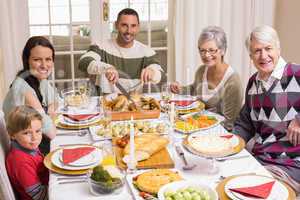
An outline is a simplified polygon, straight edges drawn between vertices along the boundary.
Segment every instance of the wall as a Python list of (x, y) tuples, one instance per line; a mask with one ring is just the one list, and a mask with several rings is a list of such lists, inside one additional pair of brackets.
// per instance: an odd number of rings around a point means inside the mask
[(299, 10), (300, 6), (300, 0), (277, 0), (276, 4), (275, 21), (274, 27), (278, 32), (280, 38), (281, 44), (281, 54), (287, 62), (292, 62), (300, 64), (300, 56), (299, 52), (300, 38), (300, 25), (299, 27), (300, 14)]

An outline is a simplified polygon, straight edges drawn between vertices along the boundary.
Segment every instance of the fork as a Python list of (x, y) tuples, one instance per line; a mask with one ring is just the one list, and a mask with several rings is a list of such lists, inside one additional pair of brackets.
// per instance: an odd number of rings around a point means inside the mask
[(228, 160), (242, 159), (245, 158), (250, 157), (250, 155), (244, 155), (240, 156), (234, 156), (230, 157), (216, 158), (216, 160), (220, 162), (224, 162)]

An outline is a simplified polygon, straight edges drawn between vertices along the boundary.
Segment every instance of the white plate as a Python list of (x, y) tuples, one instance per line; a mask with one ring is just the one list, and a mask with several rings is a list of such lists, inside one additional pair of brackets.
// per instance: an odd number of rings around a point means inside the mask
[(177, 132), (185, 134), (190, 134), (196, 132), (210, 129), (219, 125), (224, 119), (224, 117), (220, 116), (220, 115), (205, 111), (204, 110), (202, 114), (201, 112), (201, 115), (212, 116), (210, 117), (215, 117), (217, 121), (216, 123), (211, 125), (207, 127), (200, 128), (194, 129), (190, 131), (185, 131), (180, 129), (174, 128)]
[(58, 118), (58, 122), (62, 124), (62, 125), (71, 126), (79, 126), (79, 125), (83, 126), (87, 126), (91, 125), (96, 122), (100, 120), (101, 118), (101, 116), (100, 115), (96, 116), (91, 120), (87, 122), (82, 121), (74, 123), (74, 121), (67, 118), (62, 115), (59, 115)]
[[(51, 158), (51, 162), (57, 167), (67, 170), (80, 170), (92, 168), (100, 164), (102, 160), (102, 153), (100, 149), (96, 148), (95, 149), (95, 150), (89, 154), (67, 165), (63, 164), (61, 156), (62, 156), (62, 149), (59, 150), (54, 153)], [(77, 146), (75, 147), (85, 147), (83, 146)], [(74, 147), (67, 147), (70, 148), (74, 148), (75, 146)]]
[(176, 192), (177, 190), (182, 189), (189, 187), (192, 187), (198, 189), (205, 190), (209, 195), (211, 200), (218, 200), (218, 195), (216, 191), (206, 184), (202, 183), (198, 181), (189, 181), (183, 180), (185, 181), (180, 181), (174, 182), (167, 184), (160, 188), (159, 192), (158, 193), (158, 199), (161, 200), (165, 200), (164, 193), (167, 191), (172, 191)]
[(80, 125), (89, 123), (93, 123), (95, 121), (100, 119), (101, 117), (100, 115), (96, 115), (89, 119), (77, 121), (76, 120), (72, 120), (71, 118), (64, 116), (62, 117), (64, 117), (64, 121), (71, 124), (76, 125)]
[(230, 188), (249, 187), (258, 185), (266, 183), (273, 181), (275, 181), (274, 186), (273, 184), (272, 190), (270, 194), (266, 200), (286, 200), (288, 197), (289, 193), (286, 187), (281, 183), (272, 178), (268, 177), (253, 175), (250, 175), (246, 176), (240, 176), (232, 179), (227, 182), (224, 188), (225, 192), (231, 199), (236, 200), (241, 200), (239, 199), (248, 200), (261, 200), (261, 198), (247, 197), (239, 193), (231, 191), (228, 189)]
[[(126, 180), (128, 184), (129, 188), (130, 189), (135, 200), (146, 200), (143, 198), (139, 195), (140, 191), (134, 186), (133, 181), (132, 179), (140, 174), (141, 174), (147, 171), (151, 171), (149, 170), (138, 170), (138, 172), (133, 174), (127, 174), (126, 176)], [(178, 171), (177, 169), (169, 169), (173, 171)], [(182, 178), (183, 177), (181, 173), (179, 172), (179, 174), (180, 174)]]
[(198, 101), (196, 101), (186, 106), (183, 106), (175, 105), (176, 109), (181, 111), (182, 110), (189, 110), (198, 108), (200, 106), (200, 102)]
[[(110, 135), (102, 136), (97, 134), (98, 130), (104, 127), (102, 125), (98, 125), (96, 126), (90, 126), (89, 129), (93, 140), (96, 141), (111, 139), (113, 137)], [(169, 122), (163, 121), (165, 120), (161, 120), (155, 119), (157, 120), (136, 120), (133, 122), (147, 122), (151, 123), (150, 126), (151, 127), (155, 127), (159, 124), (163, 123), (165, 125), (166, 129), (164, 133), (161, 134), (166, 134), (169, 132), (170, 126)], [(111, 122), (112, 127), (113, 126), (118, 125), (129, 125), (130, 123), (130, 121), (126, 120), (128, 121), (121, 121)], [(139, 130), (138, 134), (142, 134), (144, 132), (140, 132)], [(124, 135), (120, 135), (121, 138)]]

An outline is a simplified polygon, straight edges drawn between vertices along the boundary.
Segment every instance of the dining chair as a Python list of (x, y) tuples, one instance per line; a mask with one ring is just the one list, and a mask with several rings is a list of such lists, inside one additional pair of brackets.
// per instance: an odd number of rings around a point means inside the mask
[(8, 153), (10, 145), (10, 142), (9, 137), (7, 133), (5, 124), (4, 115), (2, 111), (0, 109), (0, 199), (7, 200), (16, 200), (15, 193), (14, 195), (13, 189), (9, 180), (5, 165), (5, 160), (7, 152)]

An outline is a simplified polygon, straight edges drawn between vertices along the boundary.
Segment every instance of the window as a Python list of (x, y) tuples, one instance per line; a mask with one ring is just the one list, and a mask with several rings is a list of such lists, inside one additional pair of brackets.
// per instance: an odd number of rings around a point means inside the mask
[[(91, 29), (90, 8), (90, 4), (92, 0), (28, 0), (30, 27), (30, 32), (31, 36), (36, 35), (42, 35), (48, 38), (52, 43), (56, 51), (55, 68), (52, 78), (56, 86), (59, 90), (71, 86), (76, 82), (87, 78), (87, 74), (77, 69), (80, 56), (85, 53), (91, 43), (90, 33)], [(167, 62), (167, 31), (168, 9), (168, 0), (109, 0), (109, 25), (112, 38), (116, 33), (114, 29), (114, 23), (120, 10), (126, 7), (130, 7), (136, 9), (140, 16), (141, 26), (141, 30), (136, 39), (152, 47), (159, 55), (162, 65), (166, 70)], [(98, 9), (100, 13), (102, 11)]]

